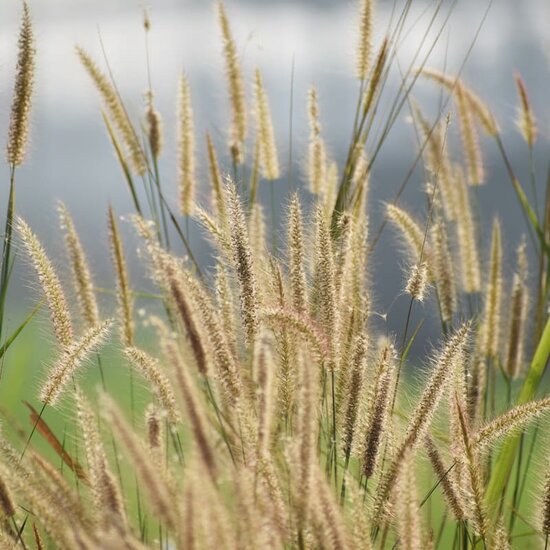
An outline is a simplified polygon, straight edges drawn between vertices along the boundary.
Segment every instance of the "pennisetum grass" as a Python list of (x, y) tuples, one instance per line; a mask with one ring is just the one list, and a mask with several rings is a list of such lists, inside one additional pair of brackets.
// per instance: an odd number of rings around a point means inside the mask
[[(15, 216), (14, 173), (25, 157), (34, 68), (33, 33), (28, 5), (24, 4), (7, 152), (11, 178), (2, 263), (0, 319), (4, 319), (12, 255), (12, 222), (33, 267), (51, 319), (57, 350), (38, 390), (40, 413), (28, 402), (33, 426), (29, 435), (2, 409), (15, 428), (15, 443), (6, 428), (0, 435), (0, 547), (27, 548), (207, 549), (212, 548), (445, 548), (458, 549), (547, 547), (550, 530), (550, 482), (547, 474), (540, 491), (541, 516), (532, 519), (522, 494), (534, 490), (532, 465), (547, 452), (545, 437), (550, 398), (538, 393), (550, 350), (549, 294), (550, 202), (531, 205), (507, 153), (499, 127), (488, 106), (461, 77), (426, 68), (420, 55), (445, 3), (432, 7), (432, 20), (409, 68), (398, 67), (403, 82), (385, 119), (382, 107), (410, 20), (411, 1), (395, 14), (378, 44), (373, 0), (358, 0), (356, 70), (360, 88), (344, 165), (327, 155), (328, 125), (321, 130), (318, 90), (310, 87), (305, 115), (309, 121), (303, 178), (309, 194), (293, 184), (284, 215), (285, 229), (279, 244), (273, 197), (271, 226), (258, 182), (286, 177), (276, 144), (268, 91), (259, 70), (246, 76), (223, 2), (216, 3), (230, 101), (229, 158), (216, 150), (215, 120), (201, 147), (195, 136), (190, 90), (186, 77), (180, 77), (177, 110), (177, 184), (165, 195), (161, 185), (163, 133), (147, 57), (148, 86), (140, 125), (134, 125), (109, 71), (104, 73), (81, 47), (76, 52), (102, 98), (104, 122), (136, 211), (131, 220), (145, 252), (139, 255), (151, 279), (146, 293), (128, 268), (116, 211), (108, 207), (108, 228), (116, 296), (104, 317), (87, 255), (75, 228), (80, 225), (62, 204), (58, 208), (76, 304), (67, 299), (61, 270), (25, 221)], [(489, 243), (484, 220), (474, 214), (476, 186), (484, 183), (490, 193), (492, 174), (483, 167), (480, 133), (494, 138), (534, 240), (519, 240), (516, 265), (511, 274), (504, 228), (496, 218)], [(399, 192), (387, 201), (380, 231), (371, 236), (369, 186), (377, 184), (377, 156), (404, 103), (409, 103), (420, 151)], [(391, 331), (397, 308), (386, 308), (376, 299), (376, 247), (387, 220), (400, 232), (408, 267), (405, 295), (397, 288), (395, 301), (408, 299), (409, 307), (402, 335)], [(537, 178), (534, 159), (538, 120), (522, 79), (516, 76), (520, 105), (516, 123), (529, 150), (532, 184)], [(129, 385), (130, 412), (116, 402), (127, 385), (104, 384), (99, 401), (88, 396), (94, 372), (80, 374), (91, 357)], [(416, 162), (424, 163), (428, 197), (426, 213), (412, 215), (400, 201), (405, 186), (417, 176)], [(434, 120), (426, 116), (412, 97), (420, 74), (446, 90)], [(179, 224), (196, 218), (213, 247), (211, 262), (200, 266)], [(423, 325), (442, 335), (443, 345), (422, 368), (415, 349), (425, 347)], [(209, 207), (199, 204), (203, 174), (195, 166), (204, 153)], [(248, 116), (255, 120), (255, 151), (247, 156)], [(253, 110), (248, 112), (244, 82), (252, 82)], [(0, 348), (0, 361), (15, 340), (25, 323)], [(102, 352), (116, 322), (116, 345)], [(43, 453), (36, 440), (40, 434), (52, 450)], [(538, 264), (527, 269), (532, 243)], [(127, 375), (115, 368), (120, 361), (131, 364)], [(447, 27), (452, 7), (431, 49)], [(146, 39), (152, 22), (144, 16)], [(182, 242), (169, 243), (174, 230)], [(535, 434), (526, 431), (536, 421)]]

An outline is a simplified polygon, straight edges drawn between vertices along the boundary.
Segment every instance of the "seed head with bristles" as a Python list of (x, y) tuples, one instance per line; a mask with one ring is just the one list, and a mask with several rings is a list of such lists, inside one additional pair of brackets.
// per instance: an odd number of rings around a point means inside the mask
[(524, 240), (518, 249), (518, 269), (513, 278), (510, 302), (510, 309), (507, 340), (508, 346), (506, 357), (505, 368), (508, 376), (515, 378), (520, 374), (524, 361), (527, 318), (529, 306), (529, 290), (526, 283), (527, 271), (527, 262), (525, 252), (526, 244)]
[(334, 360), (336, 356), (336, 347), (338, 343), (335, 338), (338, 328), (338, 311), (337, 304), (334, 257), (332, 247), (332, 241), (328, 221), (321, 207), (319, 205), (315, 213), (316, 229), (316, 244), (315, 275), (318, 305), (318, 314), (319, 320), (329, 340), (330, 352), (329, 359), (334, 367)]
[(479, 460), (472, 437), (469, 421), (465, 412), (457, 401), (455, 408), (460, 428), (458, 446), (459, 444), (458, 459), (465, 465), (469, 488), (469, 493), (471, 500), (471, 510), (470, 514), (475, 530), (483, 539), (487, 533), (487, 516), (483, 499), (483, 485)]
[(372, 33), (374, 4), (374, 0), (360, 0), (359, 17), (359, 38), (357, 52), (357, 76), (362, 81), (366, 81), (370, 67), (372, 52)]
[(489, 270), (486, 294), (486, 301), (484, 311), (484, 321), (482, 327), (482, 351), (488, 357), (496, 357), (500, 348), (500, 338), (502, 287), (502, 254), (501, 231), (499, 221), (495, 219), (493, 225)]
[(345, 456), (349, 457), (351, 452), (356, 430), (357, 418), (360, 405), (360, 398), (363, 387), (364, 376), (365, 372), (365, 358), (368, 347), (368, 342), (365, 335), (359, 335), (355, 341), (351, 362), (347, 401), (344, 413), (342, 443)]
[(460, 261), (460, 267), (462, 286), (465, 292), (470, 293), (475, 293), (481, 291), (481, 279), (479, 253), (475, 229), (476, 227), (469, 196), (469, 191), (462, 169), (458, 168), (455, 171), (456, 206), (457, 210), (461, 214), (457, 218), (457, 232)]
[(125, 146), (129, 156), (130, 164), (135, 173), (142, 176), (147, 170), (147, 163), (139, 139), (120, 98), (116, 90), (106, 75), (102, 73), (96, 64), (85, 50), (77, 46), (76, 52), (81, 62), (93, 81), (101, 96), (110, 118), (117, 130)]
[(524, 138), (530, 148), (533, 146), (537, 138), (537, 127), (536, 120), (524, 81), (519, 74), (516, 74), (515, 78), (520, 100), (520, 106), (518, 110), (518, 114), (517, 125), (523, 138)]
[(498, 416), (479, 429), (473, 437), (473, 444), (480, 448), (488, 448), (492, 443), (505, 435), (518, 430), (550, 410), (550, 397), (546, 397), (538, 400), (534, 400), (514, 407), (506, 412)]
[(472, 113), (477, 119), (485, 131), (489, 136), (496, 136), (499, 131), (497, 122), (494, 116), (488, 107), (476, 93), (468, 87), (457, 77), (446, 74), (434, 69), (424, 68), (420, 70), (422, 75), (436, 82), (450, 91), (455, 94), (461, 93), (468, 104), (468, 106)]
[(543, 491), (542, 498), (542, 533), (546, 536), (544, 537), (550, 538), (550, 470), (548, 470), (545, 478)]
[(75, 290), (81, 314), (88, 328), (100, 324), (99, 311), (92, 280), (91, 274), (87, 260), (72, 218), (69, 212), (63, 203), (60, 203), (58, 208), (59, 212), (61, 226), (65, 233), (65, 239), (66, 249), (69, 257)]
[(411, 550), (420, 550), (423, 548), (422, 543), (421, 528), (419, 520), (421, 516), (418, 512), (418, 500), (416, 484), (416, 477), (414, 469), (414, 455), (409, 451), (403, 459), (404, 463), (399, 474), (396, 489), (395, 510), (397, 517), (397, 523), (400, 546), (404, 549)]
[(244, 213), (234, 183), (229, 183), (227, 187), (227, 193), (229, 209), (229, 218), (232, 229), (231, 234), (231, 245), (234, 267), (239, 285), (241, 309), (241, 316), (245, 331), (245, 339), (247, 343), (252, 343), (258, 327), (258, 320), (257, 313), (259, 309), (259, 303), (254, 265)]
[(109, 333), (112, 323), (111, 319), (87, 330), (84, 334), (81, 339), (74, 342), (64, 350), (60, 358), (53, 367), (49, 373), (46, 381), (41, 388), (39, 397), (43, 404), (55, 405), (68, 382), (69, 382), (77, 370), (90, 356), (93, 352), (97, 350), (106, 339)]
[(159, 112), (155, 109), (153, 101), (153, 93), (150, 89), (146, 95), (146, 111), (145, 115), (147, 126), (147, 136), (152, 156), (155, 160), (159, 158), (162, 152), (163, 144), (163, 136), (162, 119)]
[(62, 349), (68, 348), (73, 342), (73, 334), (72, 321), (66, 299), (58, 277), (52, 263), (38, 239), (24, 220), (18, 218), (16, 224), (18, 231), (38, 277), (47, 301), (54, 332), (57, 340)]
[(324, 189), (327, 171), (327, 164), (325, 144), (321, 136), (321, 126), (319, 120), (319, 112), (317, 92), (316, 89), (312, 87), (309, 92), (308, 97), (308, 110), (310, 130), (308, 157), (308, 179), (310, 191), (315, 194), (320, 194)]
[(456, 93), (459, 124), (462, 143), (466, 159), (466, 163), (468, 182), (471, 185), (479, 185), (484, 183), (484, 171), (483, 164), (477, 131), (473, 123), (471, 104), (468, 102), (462, 87), (458, 85)]
[(117, 284), (117, 290), (118, 312), (121, 340), (125, 346), (132, 346), (134, 338), (133, 300), (122, 242), (114, 212), (111, 206), (109, 206), (108, 213), (108, 225), (112, 259), (114, 265)]
[(425, 232), (407, 212), (394, 204), (387, 204), (386, 213), (389, 220), (402, 234), (408, 247), (407, 251), (409, 256), (413, 262), (425, 261), (428, 272), (429, 279), (433, 279), (433, 273), (431, 251), (425, 237)]
[(306, 277), (304, 269), (304, 258), (303, 225), (302, 215), (300, 202), (297, 194), (294, 194), (291, 200), (289, 211), (288, 228), (288, 255), (290, 266), (290, 279), (292, 299), (293, 306), (298, 314), (304, 314), (307, 308), (307, 288)]
[(465, 323), (456, 330), (448, 339), (445, 345), (435, 360), (433, 373), (419, 400), (418, 404), (410, 417), (405, 435), (395, 452), (394, 457), (387, 469), (377, 491), (373, 512), (373, 520), (378, 521), (383, 515), (386, 503), (394, 486), (401, 468), (403, 459), (410, 450), (417, 446), (424, 437), (447, 387), (449, 381), (456, 368), (457, 361), (462, 361), (469, 342), (470, 328), (470, 323)]
[(434, 126), (428, 122), (419, 108), (415, 105), (414, 112), (414, 118), (418, 126), (422, 136), (426, 143), (424, 150), (425, 161), (428, 169), (437, 184), (438, 193), (441, 197), (446, 217), (449, 221), (454, 221), (458, 215), (455, 195), (456, 193), (452, 167), (447, 149), (447, 132), (449, 121), (448, 117), (446, 121)]
[(179, 413), (176, 404), (176, 402), (170, 382), (161, 370), (159, 361), (143, 351), (135, 347), (127, 347), (124, 352), (129, 361), (139, 370), (150, 383), (153, 391), (157, 398), (161, 406), (165, 409), (169, 420), (173, 425), (179, 421)]
[(216, 456), (209, 440), (208, 435), (206, 419), (201, 406), (195, 385), (186, 366), (183, 363), (179, 351), (173, 342), (167, 342), (165, 343), (167, 357), (175, 371), (175, 376), (181, 396), (187, 412), (193, 433), (194, 439), (206, 470), (211, 478), (212, 482), (216, 482), (217, 475)]
[(431, 437), (426, 436), (425, 440), (425, 444), (428, 456), (437, 480), (441, 485), (442, 491), (446, 501), (456, 520), (460, 521), (464, 519), (465, 515), (460, 499), (449, 476), (448, 468), (444, 466), (442, 458)]
[(384, 341), (379, 348), (375, 369), (375, 377), (368, 396), (368, 408), (365, 424), (365, 438), (362, 444), (361, 454), (362, 466), (361, 473), (368, 479), (374, 475), (380, 454), (381, 443), (385, 434), (392, 397), (392, 382), (394, 378), (395, 361), (396, 357), (395, 350), (391, 343)]
[(446, 225), (442, 217), (438, 215), (432, 225), (431, 229), (434, 271), (437, 288), (438, 298), (442, 320), (447, 323), (451, 321), (457, 305), (457, 297), (454, 270), (454, 263), (449, 249)]
[(241, 69), (236, 46), (230, 27), (228, 19), (223, 2), (221, 0), (217, 2), (217, 9), (223, 42), (223, 49), (230, 99), (232, 116), (230, 146), (232, 157), (236, 164), (240, 164), (244, 159), (244, 146), (247, 133), (247, 114), (245, 102), (245, 93)]
[(81, 432), (88, 464), (88, 476), (94, 498), (96, 509), (102, 523), (113, 524), (120, 528), (126, 528), (126, 518), (120, 490), (109, 470), (105, 451), (97, 425), (97, 418), (81, 391), (77, 389), (75, 393), (76, 409), (79, 427)]
[(34, 34), (29, 9), (27, 3), (23, 1), (23, 12), (19, 34), (17, 67), (10, 118), (7, 149), (7, 159), (9, 164), (13, 166), (20, 165), (24, 161), (28, 138), (32, 98), (34, 83), (35, 57)]
[(260, 150), (260, 161), (263, 177), (269, 180), (276, 180), (280, 175), (278, 157), (274, 134), (272, 118), (267, 93), (264, 87), (262, 77), (259, 69), (256, 69), (254, 77), (255, 112), (257, 133)]
[(413, 265), (410, 271), (410, 274), (405, 287), (405, 292), (411, 296), (415, 300), (421, 302), (424, 300), (428, 285), (428, 274), (426, 262), (421, 262), (423, 263)]
[(177, 525), (177, 519), (176, 504), (162, 476), (158, 475), (156, 465), (151, 462), (148, 455), (135, 434), (124, 418), (119, 408), (110, 397), (104, 394), (102, 398), (101, 409), (102, 415), (112, 428), (117, 438), (126, 449), (134, 467), (137, 477), (149, 495), (149, 501), (153, 510), (159, 518), (173, 528)]
[(187, 215), (192, 214), (196, 186), (195, 163), (195, 145), (194, 126), (190, 87), (186, 78), (183, 74), (179, 79), (178, 96), (177, 133), (178, 159), (178, 180), (180, 199), (180, 207), (182, 214)]
[(210, 134), (207, 134), (206, 138), (207, 142), (207, 149), (208, 155), (210, 180), (212, 187), (212, 208), (216, 215), (219, 226), (223, 228), (227, 222), (227, 217), (225, 201), (225, 197), (223, 189), (223, 183), (216, 153)]

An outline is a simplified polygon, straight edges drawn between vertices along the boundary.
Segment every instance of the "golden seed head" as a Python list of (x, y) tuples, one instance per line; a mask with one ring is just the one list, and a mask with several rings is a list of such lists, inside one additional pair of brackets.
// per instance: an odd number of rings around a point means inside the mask
[(127, 347), (124, 351), (125, 355), (134, 367), (138, 369), (149, 382), (158, 401), (167, 414), (169, 422), (173, 424), (177, 423), (180, 419), (175, 397), (170, 383), (168, 379), (163, 373), (159, 361), (152, 357), (144, 351), (134, 347)]
[(260, 163), (262, 170), (262, 174), (265, 179), (272, 180), (278, 179), (280, 174), (277, 150), (274, 133), (272, 117), (266, 90), (264, 88), (260, 70), (256, 69), (254, 77), (255, 109), (257, 136), (259, 145)]
[(359, 17), (359, 38), (357, 52), (357, 76), (362, 81), (366, 80), (369, 71), (372, 54), (372, 33), (374, 4), (374, 0), (360, 0)]
[(449, 247), (447, 233), (447, 229), (444, 221), (441, 216), (437, 216), (432, 225), (431, 230), (434, 272), (442, 320), (447, 323), (451, 321), (457, 306), (457, 298), (454, 269), (454, 264)]
[(159, 112), (155, 108), (153, 102), (153, 93), (149, 90), (146, 95), (146, 110), (145, 115), (148, 140), (151, 152), (154, 159), (158, 159), (162, 153), (163, 145), (163, 136), (162, 119)]
[(217, 8), (220, 27), (222, 32), (223, 46), (223, 50), (225, 61), (225, 66), (228, 82), (232, 116), (230, 143), (230, 148), (234, 162), (239, 165), (244, 159), (244, 147), (247, 134), (247, 114), (245, 102), (245, 93), (239, 58), (236, 45), (232, 35), (228, 19), (223, 2), (221, 0), (217, 2)]
[(125, 346), (132, 346), (134, 341), (133, 298), (123, 248), (122, 241), (113, 209), (109, 204), (108, 215), (108, 225), (111, 253), (116, 279), (118, 310), (118, 317), (121, 340)]
[(28, 139), (31, 107), (34, 82), (35, 60), (34, 35), (29, 9), (27, 3), (23, 1), (23, 11), (19, 35), (17, 64), (13, 99), (12, 102), (8, 135), (7, 154), (8, 163), (13, 166), (21, 165), (24, 160)]
[(187, 215), (192, 214), (196, 190), (195, 159), (195, 143), (194, 126), (190, 87), (186, 78), (183, 74), (179, 79), (178, 98), (178, 127), (177, 143), (178, 149), (178, 176), (180, 200), (180, 207), (182, 214)]
[(502, 252), (501, 231), (499, 221), (495, 218), (493, 225), (488, 279), (486, 293), (486, 297), (482, 330), (482, 351), (486, 357), (497, 358), (500, 347), (501, 328), (502, 288)]
[(61, 228), (64, 229), (66, 249), (69, 257), (78, 304), (83, 318), (87, 327), (89, 328), (100, 323), (99, 311), (91, 274), (86, 256), (75, 228), (73, 220), (69, 212), (63, 203), (60, 203), (58, 207)]
[(463, 173), (461, 169), (457, 167), (454, 173), (456, 208), (461, 215), (457, 217), (457, 228), (458, 244), (460, 260), (460, 267), (462, 286), (465, 292), (470, 293), (478, 293), (481, 289), (481, 273), (480, 262), (476, 231), (476, 225), (469, 196), (469, 190)]
[(428, 285), (428, 274), (426, 262), (421, 262), (423, 263), (413, 265), (410, 271), (410, 274), (405, 287), (405, 292), (411, 296), (415, 300), (423, 303)]
[(229, 219), (231, 227), (231, 247), (233, 258), (233, 262), (239, 286), (240, 294), (241, 316), (245, 331), (245, 339), (248, 344), (253, 343), (258, 327), (258, 320), (259, 302), (254, 264), (244, 212), (234, 184), (230, 182), (227, 187), (227, 194), (229, 210)]
[(315, 194), (320, 194), (323, 190), (325, 186), (327, 171), (327, 162), (325, 144), (321, 136), (321, 127), (319, 119), (319, 112), (317, 92), (313, 86), (309, 91), (308, 98), (308, 110), (310, 130), (308, 157), (308, 179), (310, 191)]
[(131, 167), (137, 175), (144, 175), (147, 170), (147, 162), (137, 134), (129, 118), (123, 103), (117, 91), (108, 78), (99, 68), (87, 52), (82, 47), (76, 46), (76, 52), (83, 66), (88, 73), (98, 90), (105, 105), (106, 110), (111, 120), (119, 134), (128, 154)]
[(47, 301), (54, 332), (59, 345), (63, 349), (68, 348), (73, 342), (73, 330), (71, 317), (66, 298), (56, 272), (52, 263), (38, 239), (24, 220), (18, 218), (16, 222), (16, 226), (25, 248), (30, 258), (38, 278)]
[(87, 330), (82, 337), (82, 338), (70, 344), (63, 352), (61, 356), (50, 371), (47, 378), (40, 391), (39, 397), (42, 403), (50, 405), (55, 405), (67, 385), (70, 381), (77, 370), (80, 367), (88, 360), (92, 353), (98, 349), (106, 339), (109, 333), (112, 323), (111, 319)]
[(530, 148), (535, 144), (537, 137), (537, 125), (536, 120), (524, 81), (519, 74), (516, 74), (515, 78), (520, 100), (520, 106), (518, 110), (518, 114), (517, 125), (521, 134)]
[(413, 263), (421, 262), (425, 262), (427, 267), (429, 279), (432, 280), (434, 276), (432, 265), (432, 252), (429, 247), (425, 237), (425, 232), (415, 220), (404, 210), (393, 204), (388, 204), (386, 208), (386, 213), (389, 220), (392, 223), (400, 230), (407, 246), (407, 253)]

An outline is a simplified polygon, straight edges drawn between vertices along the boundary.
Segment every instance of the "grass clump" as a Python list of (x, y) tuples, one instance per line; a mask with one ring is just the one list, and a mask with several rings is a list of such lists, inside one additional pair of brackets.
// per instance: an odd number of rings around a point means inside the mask
[[(381, 95), (393, 93), (387, 82), (409, 12), (405, 9), (376, 48), (372, 34), (374, 2), (359, 1), (358, 98), (347, 157), (341, 168), (331, 159), (322, 135), (318, 91), (311, 87), (307, 100), (310, 131), (304, 185), (289, 194), (285, 238), (278, 238), (275, 217), (266, 224), (257, 186), (285, 179), (266, 90), (259, 68), (253, 75), (254, 108), (249, 114), (238, 50), (223, 2), (217, 4), (232, 117), (223, 154), (209, 133), (205, 136), (211, 205), (198, 205), (197, 145), (191, 103), (191, 81), (180, 76), (177, 112), (177, 207), (166, 199), (159, 168), (163, 140), (161, 120), (149, 88), (141, 126), (131, 122), (115, 84), (80, 47), (76, 52), (103, 100), (103, 117), (134, 206), (132, 224), (143, 245), (142, 261), (155, 289), (145, 295), (132, 287), (116, 213), (109, 207), (107, 223), (115, 279), (111, 310), (101, 304), (73, 218), (62, 204), (58, 209), (78, 307), (68, 301), (57, 269), (28, 223), (14, 216), (13, 193), (7, 217), (1, 280), (2, 314), (13, 260), (10, 253), (11, 222), (39, 280), (49, 312), (58, 355), (38, 394), (38, 411), (28, 402), (33, 427), (12, 441), (0, 435), (0, 542), (7, 548), (412, 548), (520, 548), (524, 542), (547, 545), (550, 528), (550, 473), (540, 480), (541, 517), (532, 517), (523, 502), (533, 483), (533, 463), (538, 452), (548, 452), (543, 436), (550, 398), (536, 396), (550, 353), (550, 327), (547, 314), (550, 219), (531, 204), (509, 161), (496, 119), (480, 97), (459, 78), (427, 68), (419, 53), (405, 73), (388, 118), (382, 121), (387, 135), (400, 111), (408, 104), (420, 147), (417, 160), (424, 164), (426, 210), (415, 217), (398, 201), (405, 185), (386, 205), (381, 226), (373, 229), (368, 194), (370, 174), (383, 141), (376, 136)], [(536, 280), (528, 273), (526, 240), (521, 238), (512, 279), (503, 268), (506, 248), (499, 219), (493, 221), (490, 248), (485, 247), (484, 227), (474, 215), (477, 185), (491, 185), (482, 165), (480, 131), (495, 141), (526, 218), (538, 264)], [(405, 290), (398, 298), (409, 302), (401, 333), (383, 334), (372, 306), (378, 281), (371, 276), (371, 255), (388, 223), (398, 231), (408, 263)], [(32, 28), (28, 7), (24, 4), (13, 118), (7, 155), (12, 177), (23, 156), (33, 71)], [(449, 117), (444, 108), (432, 122), (412, 100), (416, 80), (421, 75), (441, 86), (459, 121), (460, 155), (451, 147)], [(425, 318), (438, 321), (440, 342), (424, 369), (422, 389), (417, 396), (403, 373), (409, 365), (409, 353)], [(104, 344), (111, 339), (123, 352), (118, 360), (128, 367), (129, 410), (122, 406), (120, 391), (106, 377)], [(211, 269), (197, 263), (187, 237), (190, 217), (197, 219), (214, 250)], [(537, 127), (524, 82), (517, 76), (520, 99), (518, 125), (531, 154)], [(102, 388), (88, 392), (79, 375), (87, 363), (97, 364)], [(63, 410), (69, 435), (60, 436), (45, 418), (50, 411)], [(136, 321), (137, 296), (144, 301), (145, 330)], [(3, 356), (28, 320), (2, 344)], [(249, 135), (247, 121), (253, 115), (257, 135)], [(42, 452), (36, 442), (40, 436), (51, 449)], [(135, 399), (138, 383), (145, 403)], [(511, 302), (507, 309), (504, 294), (509, 287)], [(229, 171), (217, 158), (230, 160)], [(524, 431), (536, 421), (535, 433)]]

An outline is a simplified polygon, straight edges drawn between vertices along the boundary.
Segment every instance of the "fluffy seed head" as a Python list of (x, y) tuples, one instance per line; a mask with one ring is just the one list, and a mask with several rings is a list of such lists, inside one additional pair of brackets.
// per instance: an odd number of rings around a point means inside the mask
[(319, 120), (319, 111), (317, 93), (316, 89), (312, 87), (309, 92), (308, 97), (308, 110), (310, 130), (308, 157), (308, 179), (310, 191), (315, 194), (319, 194), (324, 190), (327, 173), (327, 164), (325, 144), (321, 136), (321, 126)]
[(386, 213), (389, 220), (402, 234), (408, 247), (407, 252), (412, 261), (416, 263), (419, 261), (425, 261), (428, 271), (429, 279), (433, 279), (432, 258), (432, 254), (425, 237), (425, 232), (412, 218), (406, 211), (393, 204), (387, 204)]
[(516, 74), (515, 78), (520, 100), (520, 106), (518, 110), (518, 114), (517, 125), (523, 138), (524, 138), (530, 148), (533, 146), (537, 138), (537, 128), (536, 119), (532, 108), (524, 81), (519, 74)]
[(109, 206), (108, 213), (108, 226), (112, 260), (114, 265), (117, 285), (117, 292), (118, 312), (121, 340), (125, 346), (132, 346), (134, 338), (133, 303), (133, 298), (130, 286), (128, 274), (121, 237), (119, 231), (114, 212), (111, 206)]
[(222, 1), (217, 1), (217, 7), (218, 17), (223, 39), (223, 51), (231, 105), (232, 119), (230, 141), (230, 148), (233, 160), (237, 164), (243, 162), (244, 158), (244, 146), (247, 133), (247, 114), (245, 102), (245, 94), (243, 80), (236, 45), (230, 29), (229, 21)]
[(192, 214), (196, 186), (195, 163), (195, 143), (193, 114), (190, 87), (186, 78), (183, 74), (179, 79), (178, 96), (177, 131), (178, 163), (178, 180), (180, 199), (180, 207), (182, 214), (187, 215)]
[(160, 404), (165, 410), (168, 416), (169, 421), (174, 424), (179, 421), (179, 414), (177, 409), (175, 397), (173, 393), (171, 385), (169, 381), (162, 371), (159, 361), (143, 351), (135, 347), (127, 347), (124, 352), (129, 361), (141, 372), (151, 385), (152, 389)]
[(80, 47), (76, 47), (76, 52), (85, 69), (93, 81), (101, 96), (107, 111), (123, 142), (130, 160), (130, 165), (136, 174), (143, 175), (147, 170), (147, 163), (138, 137), (121, 100), (117, 92), (105, 74), (102, 73), (96, 64), (85, 50)]
[(425, 440), (425, 444), (429, 459), (437, 479), (440, 482), (443, 494), (456, 520), (459, 521), (464, 520), (465, 514), (458, 495), (453, 484), (449, 478), (449, 473), (444, 465), (443, 461), (431, 437), (426, 436)]
[(232, 229), (231, 234), (231, 246), (235, 271), (239, 285), (241, 309), (241, 316), (245, 330), (246, 343), (252, 343), (258, 327), (258, 320), (257, 313), (259, 309), (259, 303), (254, 265), (244, 213), (234, 184), (229, 183), (227, 190), (229, 209), (229, 218)]
[(76, 371), (105, 340), (109, 333), (112, 323), (111, 319), (87, 330), (80, 340), (75, 341), (63, 351), (61, 356), (51, 370), (46, 381), (42, 387), (39, 397), (43, 404), (55, 405), (64, 389)]
[(477, 131), (473, 123), (472, 110), (471, 105), (468, 101), (462, 86), (456, 87), (456, 93), (459, 124), (462, 142), (466, 160), (468, 183), (471, 185), (479, 185), (484, 183), (484, 171), (483, 164)]
[(434, 272), (442, 320), (447, 323), (451, 321), (457, 305), (457, 299), (453, 260), (449, 248), (447, 234), (447, 229), (441, 216), (437, 216), (432, 225), (431, 231), (433, 256)]
[(423, 262), (419, 264), (414, 264), (411, 269), (410, 274), (405, 287), (405, 292), (411, 296), (416, 301), (423, 302), (428, 285), (428, 272), (426, 262)]
[(298, 314), (304, 314), (307, 306), (307, 294), (306, 277), (304, 269), (304, 253), (303, 230), (303, 224), (300, 201), (296, 193), (292, 198), (290, 205), (288, 223), (288, 254), (290, 266), (290, 279), (292, 299), (293, 306)]
[(497, 357), (500, 345), (501, 306), (502, 296), (502, 248), (500, 223), (495, 219), (493, 225), (491, 251), (490, 256), (489, 275), (486, 293), (486, 300), (484, 312), (484, 321), (482, 327), (482, 351), (488, 357)]
[(469, 191), (462, 169), (458, 168), (455, 171), (455, 178), (456, 202), (457, 212), (462, 213), (457, 218), (457, 230), (461, 278), (462, 286), (465, 292), (470, 293), (475, 293), (481, 291), (481, 275), (479, 253), (475, 228), (476, 228), (475, 220), (472, 211), (469, 195)]
[(16, 223), (17, 229), (36, 272), (46, 298), (55, 335), (58, 342), (62, 349), (68, 348), (73, 342), (73, 331), (71, 317), (65, 296), (59, 280), (52, 263), (48, 257), (39, 240), (24, 220), (18, 218)]
[(15, 83), (9, 125), (7, 151), (7, 162), (13, 166), (21, 165), (24, 160), (28, 138), (31, 106), (34, 83), (35, 57), (34, 34), (29, 9), (27, 3), (23, 1), (23, 11), (19, 33), (18, 54)]
[(367, 78), (370, 67), (372, 52), (372, 25), (374, 6), (374, 0), (360, 0), (359, 19), (359, 39), (357, 51), (357, 75), (359, 79), (363, 81)]
[(272, 180), (279, 178), (280, 174), (277, 150), (274, 133), (271, 112), (267, 93), (263, 85), (262, 77), (259, 69), (256, 69), (254, 79), (255, 111), (257, 135), (259, 145), (260, 161), (262, 170), (262, 174), (265, 179)]
[(60, 224), (65, 233), (65, 239), (66, 249), (69, 257), (75, 290), (81, 314), (88, 328), (100, 323), (99, 312), (91, 275), (86, 257), (71, 216), (64, 204), (60, 203), (58, 208), (60, 219)]
[(163, 137), (162, 120), (159, 112), (155, 108), (153, 102), (153, 93), (150, 89), (146, 94), (147, 104), (145, 116), (147, 125), (147, 132), (149, 144), (153, 158), (158, 159), (161, 154), (163, 146)]

